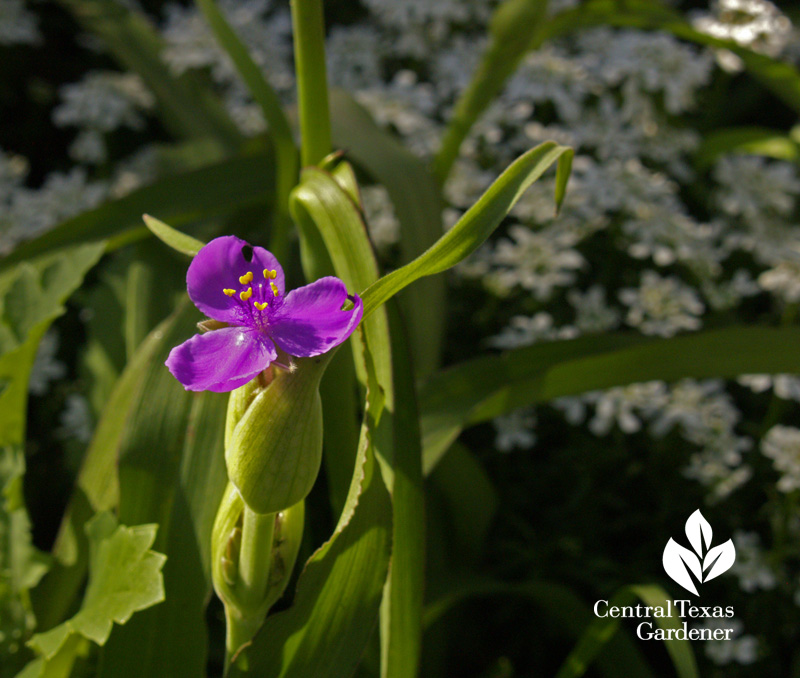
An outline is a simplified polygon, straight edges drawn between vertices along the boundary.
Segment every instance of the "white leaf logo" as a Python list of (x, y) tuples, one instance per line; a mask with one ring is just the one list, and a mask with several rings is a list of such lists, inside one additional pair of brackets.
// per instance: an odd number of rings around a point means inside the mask
[(732, 539), (711, 549), (713, 530), (700, 511), (696, 510), (687, 520), (685, 528), (686, 535), (694, 551), (687, 549), (670, 538), (664, 550), (662, 561), (666, 573), (677, 583), (695, 595), (699, 595), (695, 582), (702, 583), (721, 575), (733, 565), (736, 553)]

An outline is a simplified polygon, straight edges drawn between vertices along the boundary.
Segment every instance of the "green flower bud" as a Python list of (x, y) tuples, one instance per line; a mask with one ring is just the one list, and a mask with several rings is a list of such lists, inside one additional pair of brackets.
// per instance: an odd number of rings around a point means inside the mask
[(270, 382), (259, 384), (255, 381), (232, 393), (229, 408), (229, 418), (226, 430), (226, 460), (229, 477), (250, 509), (259, 514), (274, 513), (295, 505), (309, 493), (319, 472), (322, 452), (322, 410), (319, 392), (319, 383), (332, 353), (323, 356), (296, 360), (296, 369), (288, 370), (275, 369)]

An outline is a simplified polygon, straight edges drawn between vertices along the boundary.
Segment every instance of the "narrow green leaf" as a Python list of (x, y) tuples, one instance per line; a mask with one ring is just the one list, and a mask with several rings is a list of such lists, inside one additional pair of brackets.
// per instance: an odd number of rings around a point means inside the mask
[(194, 257), (205, 244), (201, 241), (196, 239), (175, 229), (163, 222), (145, 213), (142, 217), (148, 229), (157, 237), (168, 246), (177, 251), (190, 257)]
[(508, 78), (513, 74), (523, 57), (531, 48), (540, 23), (546, 18), (547, 0), (505, 0), (495, 11), (490, 23), (490, 42), (472, 79), (457, 101), (443, 138), (442, 143), (433, 164), (433, 170), (440, 183), (444, 184), (465, 138), (474, 124), (499, 94)]
[[(566, 659), (555, 678), (578, 678), (584, 674), (600, 650), (613, 638), (617, 637), (617, 632), (620, 626), (621, 620), (610, 616), (595, 618), (582, 635), (577, 645)], [(616, 593), (609, 602), (609, 606), (628, 606), (640, 599), (648, 606), (665, 608), (671, 599), (660, 587), (652, 585), (644, 586), (627, 586)], [(663, 641), (671, 657), (679, 678), (697, 678), (698, 672), (690, 640), (670, 639)], [(681, 629), (682, 625), (677, 616), (669, 617), (654, 617), (653, 621), (664, 631)]]
[(28, 643), (46, 660), (50, 660), (60, 651), (71, 635), (79, 635), (99, 645), (105, 645), (114, 623), (125, 624), (135, 612), (148, 608), (164, 600), (164, 589), (161, 571), (166, 559), (163, 555), (150, 550), (156, 537), (157, 525), (143, 525), (132, 527), (119, 526), (112, 514), (103, 511), (85, 525), (90, 547), (90, 577), (83, 603), (79, 612), (69, 620), (47, 632), (34, 635)]
[(423, 594), (425, 575), (425, 499), (423, 488), (419, 419), (416, 400), (415, 379), (408, 343), (398, 310), (394, 304), (389, 306), (392, 351), (393, 385), (395, 390), (392, 407), (387, 405), (379, 426), (390, 427), (391, 445), (390, 454), (377, 443), (380, 456), (391, 461), (391, 479), (390, 490), (393, 508), (392, 531), (392, 562), (381, 607), (381, 678), (413, 678), (417, 675), (421, 651)]
[(288, 218), (288, 203), (289, 193), (298, 180), (299, 159), (291, 128), (282, 108), (280, 99), (248, 52), (246, 47), (230, 25), (214, 0), (197, 0), (197, 1), (217, 40), (231, 59), (239, 74), (256, 102), (260, 106), (268, 125), (270, 136), (275, 148), (276, 174), (276, 204), (280, 217), (273, 222), (273, 231), (271, 235), (270, 249), (280, 260), (287, 254), (288, 232), (291, 224)]
[(155, 212), (173, 224), (179, 225), (216, 215), (230, 213), (243, 207), (269, 199), (272, 192), (273, 176), (269, 154), (260, 153), (231, 158), (199, 169), (165, 177), (120, 199), (111, 201), (68, 220), (37, 239), (21, 244), (0, 263), (0, 271), (14, 263), (70, 245), (114, 237), (118, 240), (117, 246), (127, 243), (122, 236), (137, 238), (146, 236), (148, 232), (141, 222), (142, 214), (149, 211)]
[(158, 102), (160, 112), (168, 129), (177, 137), (202, 138), (209, 137), (217, 140), (230, 150), (236, 149), (242, 141), (241, 135), (222, 105), (209, 88), (201, 86), (190, 72), (180, 77), (173, 77), (161, 57), (164, 42), (144, 14), (112, 0), (60, 0), (85, 30), (101, 38), (110, 52), (123, 67), (138, 74), (152, 91)]
[[(533, 183), (554, 163), (570, 163), (573, 153), (573, 149), (550, 142), (545, 142), (521, 156), (509, 166), (484, 194), (473, 207), (469, 209), (453, 227), (423, 254), (413, 261), (385, 276), (372, 285), (363, 294), (365, 318), (388, 299), (415, 280), (444, 271), (460, 262), (477, 249), (490, 235), (529, 186)], [(563, 169), (557, 174), (558, 182), (555, 196), (563, 198), (567, 176)]]
[(758, 155), (789, 161), (800, 161), (800, 144), (788, 134), (779, 130), (757, 127), (733, 127), (717, 130), (705, 135), (695, 155), (695, 162), (698, 169), (703, 170), (707, 169), (715, 163), (718, 158), (729, 153), (734, 153)]
[(800, 356), (794, 348), (800, 340), (800, 328), (734, 327), (689, 334), (668, 339), (656, 339), (629, 334), (589, 336), (573, 340), (536, 345), (471, 360), (437, 374), (426, 383), (421, 393), (424, 469), (429, 472), (465, 426), (487, 420), (524, 406), (584, 392), (651, 380), (675, 381), (684, 378), (734, 377), (748, 373), (794, 373), (800, 371)]
[[(401, 227), (401, 235), (399, 243), (401, 263), (410, 262), (436, 242), (443, 232), (442, 217), (443, 203), (436, 182), (424, 162), (405, 149), (396, 139), (377, 125), (366, 110), (343, 90), (331, 90), (332, 133), (335, 145), (345, 150), (345, 155), (374, 179), (385, 187), (391, 199)], [(444, 278), (432, 277), (420, 282), (400, 295), (399, 299), (411, 331), (412, 352), (418, 377), (427, 376), (438, 364), (445, 318), (441, 310), (445, 305), (446, 286)]]

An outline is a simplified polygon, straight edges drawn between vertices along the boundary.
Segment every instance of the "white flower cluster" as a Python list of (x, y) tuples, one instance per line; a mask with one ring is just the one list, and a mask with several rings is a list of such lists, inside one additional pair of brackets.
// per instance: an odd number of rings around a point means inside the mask
[(629, 30), (618, 31), (607, 28), (599, 28), (582, 34), (579, 38), (579, 45), (584, 54), (583, 63), (589, 72), (608, 87), (622, 87), (625, 97), (625, 105), (622, 110), (624, 120), (634, 119), (640, 112), (641, 108), (651, 106), (650, 94), (662, 94), (667, 112), (677, 114), (690, 110), (694, 104), (694, 92), (705, 85), (710, 79), (714, 60), (709, 53), (703, 52), (666, 34), (655, 34)]
[(737, 530), (733, 535), (733, 540), (736, 550), (736, 558), (731, 570), (739, 579), (739, 584), (743, 591), (751, 593), (759, 589), (766, 590), (772, 590), (777, 584), (777, 579), (774, 570), (768, 563), (762, 548), (759, 535), (754, 532)]
[(42, 39), (37, 26), (37, 18), (25, 5), (24, 0), (4, 0), (0, 5), (0, 45), (27, 44), (39, 44)]
[(399, 241), (400, 233), (400, 226), (390, 197), (386, 189), (380, 185), (370, 185), (361, 188), (361, 195), (366, 222), (371, 240), (379, 251), (384, 251)]
[(46, 332), (39, 344), (30, 375), (28, 388), (31, 394), (39, 396), (44, 395), (47, 391), (51, 382), (59, 380), (66, 375), (66, 365), (55, 357), (59, 347), (59, 340), (56, 331), (52, 329)]
[(495, 446), (502, 452), (511, 452), (514, 448), (525, 449), (531, 449), (536, 444), (536, 436), (533, 430), (536, 424), (536, 417), (533, 408), (521, 408), (507, 415), (495, 418), (493, 422), (496, 431)]
[[(260, 108), (254, 104), (230, 59), (215, 40), (207, 23), (196, 6), (174, 3), (167, 6), (165, 24), (162, 31), (168, 45), (161, 55), (176, 75), (192, 69), (207, 69), (216, 83), (222, 87), (226, 105), (232, 117), (246, 133), (253, 134), (264, 130), (265, 124)], [(272, 8), (269, 0), (223, 0), (219, 4), (227, 19), (247, 48), (254, 61), (259, 65), (273, 87), (281, 94), (290, 93), (293, 83), (293, 73), (291, 60), (290, 21), (288, 10), (284, 8)]]
[(653, 271), (645, 271), (639, 288), (623, 288), (619, 294), (620, 299), (628, 308), (626, 323), (637, 328), (644, 334), (671, 337), (683, 330), (695, 330), (701, 327), (702, 322), (700, 318), (705, 308), (696, 291), (676, 277), (663, 277)]
[(670, 386), (660, 381), (640, 383), (558, 399), (553, 404), (562, 412), (569, 423), (577, 425), (585, 421), (589, 407), (594, 407), (594, 413), (587, 426), (597, 436), (605, 436), (616, 426), (625, 433), (635, 433), (645, 429), (645, 424), (650, 435), (662, 437), (673, 431), (699, 449), (691, 458), (684, 474), (708, 487), (710, 501), (717, 501), (725, 497), (750, 479), (753, 470), (743, 462), (743, 454), (753, 446), (751, 439), (738, 435), (735, 429), (741, 416), (721, 380), (700, 381), (687, 379)]
[(718, 629), (731, 630), (731, 638), (720, 640), (713, 639), (705, 641), (705, 654), (716, 664), (722, 666), (733, 663), (748, 665), (754, 663), (758, 657), (758, 641), (753, 635), (742, 635), (743, 625), (739, 619), (718, 619), (710, 618), (703, 621), (701, 628), (714, 630)]
[(757, 375), (743, 375), (738, 379), (739, 383), (750, 388), (754, 393), (761, 393), (773, 388), (775, 395), (786, 400), (793, 400), (800, 403), (800, 377), (793, 375), (784, 374), (772, 375), (759, 374)]
[(70, 149), (73, 159), (90, 164), (103, 163), (107, 157), (104, 134), (123, 128), (138, 130), (144, 127), (143, 113), (154, 106), (154, 97), (136, 74), (109, 71), (97, 71), (89, 73), (79, 82), (63, 86), (60, 91), (61, 103), (53, 110), (53, 121), (58, 126), (77, 126), (82, 130)]
[(545, 312), (540, 312), (532, 316), (515, 316), (510, 320), (510, 324), (499, 334), (489, 339), (488, 344), (498, 349), (513, 349), (531, 345), (540, 341), (550, 341), (560, 339), (568, 339), (577, 336), (577, 329), (570, 327), (555, 328), (552, 316)]
[(19, 157), (6, 155), (0, 148), (0, 253), (9, 251), (17, 243), (40, 235), (62, 221), (97, 205), (107, 197), (108, 189), (106, 183), (89, 181), (85, 169), (77, 167), (66, 173), (54, 173), (48, 176), (40, 189), (29, 189), (23, 184), (27, 171), (26, 162)]
[[(792, 24), (788, 17), (781, 12), (777, 6), (767, 0), (714, 0), (710, 13), (699, 13), (693, 20), (694, 27), (699, 31), (720, 39), (731, 40), (744, 47), (775, 57), (782, 53), (792, 37)], [(718, 56), (719, 63), (724, 68), (731, 71), (740, 71), (743, 67), (740, 57), (725, 49)]]
[(791, 492), (800, 488), (800, 429), (790, 426), (776, 425), (771, 428), (761, 441), (761, 450), (764, 455), (772, 460), (775, 470), (782, 474), (777, 484), (777, 489), (782, 492)]

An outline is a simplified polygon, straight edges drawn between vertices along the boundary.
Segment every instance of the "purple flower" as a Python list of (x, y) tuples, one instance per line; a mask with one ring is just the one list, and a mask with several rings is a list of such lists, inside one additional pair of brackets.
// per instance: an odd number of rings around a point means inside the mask
[[(248, 245), (245, 241), (233, 236), (225, 236), (213, 240), (201, 249), (190, 264), (187, 275), (188, 294), (196, 307), (210, 318), (228, 326), (195, 336), (172, 350), (166, 362), (170, 371), (188, 390), (231, 391), (252, 380), (278, 358), (276, 346), (291, 356), (310, 357), (324, 353), (346, 340), (362, 319), (363, 303), (357, 295), (348, 296), (344, 283), (336, 277), (325, 277), (284, 295), (284, 273), (276, 258), (265, 249)], [(354, 303), (350, 310), (341, 310), (347, 299)]]

